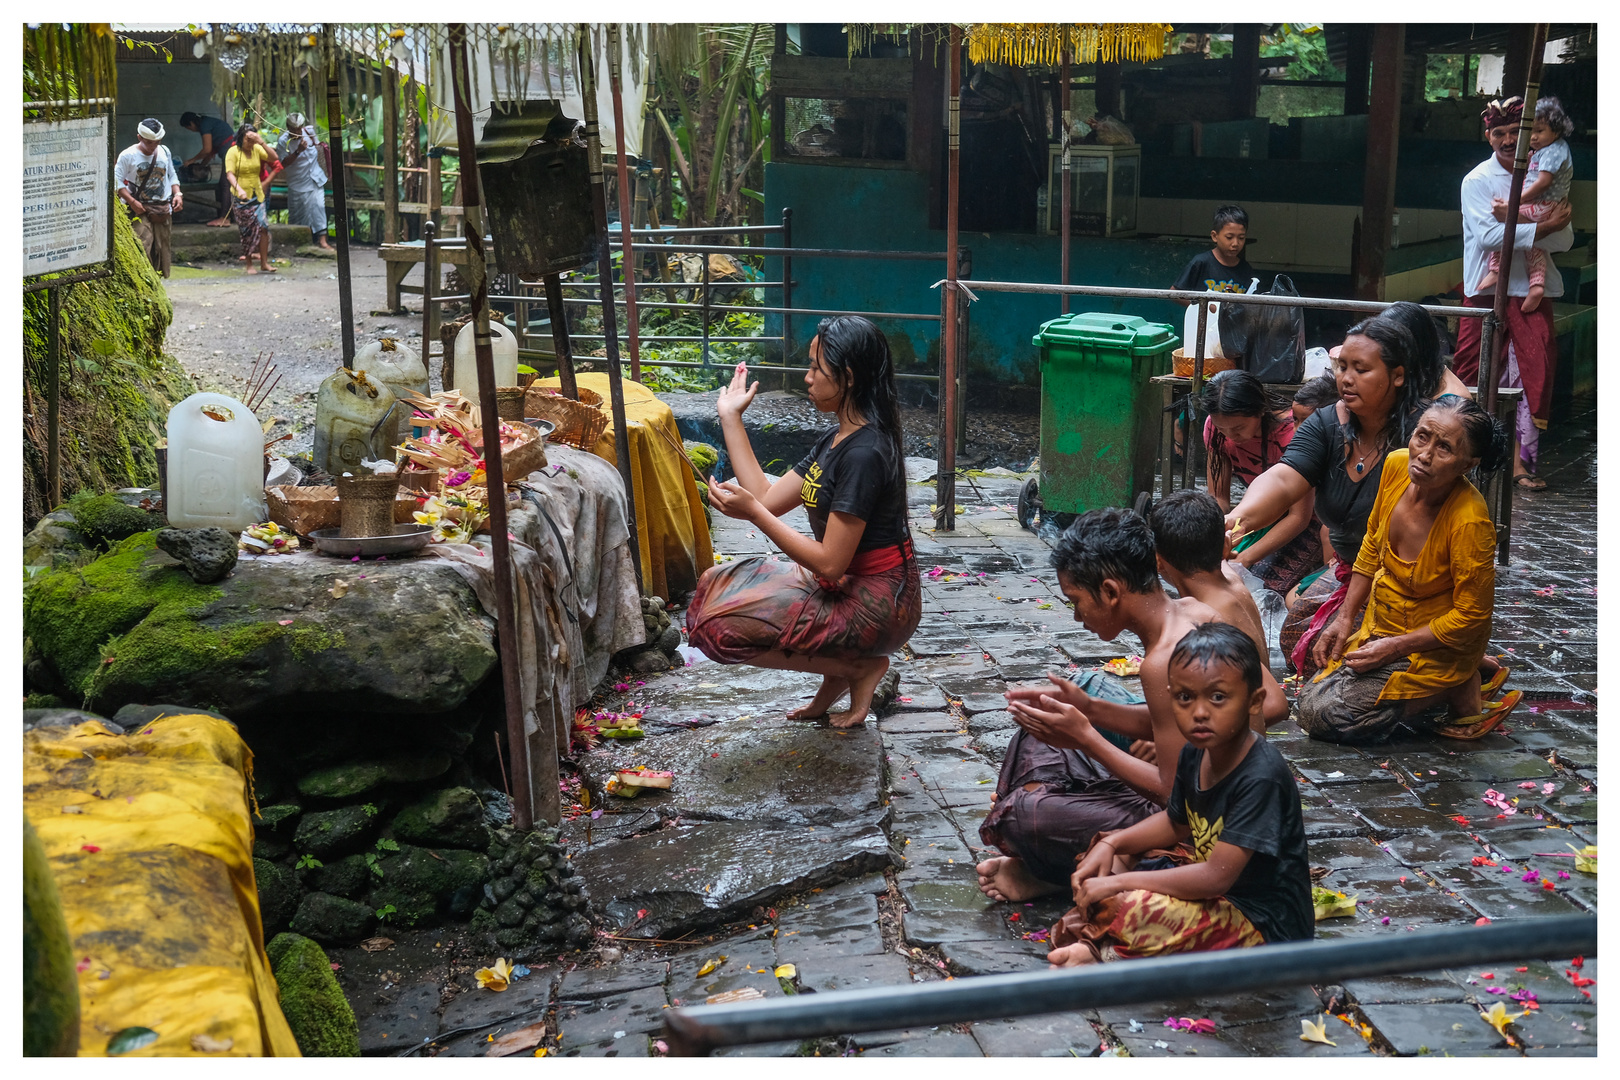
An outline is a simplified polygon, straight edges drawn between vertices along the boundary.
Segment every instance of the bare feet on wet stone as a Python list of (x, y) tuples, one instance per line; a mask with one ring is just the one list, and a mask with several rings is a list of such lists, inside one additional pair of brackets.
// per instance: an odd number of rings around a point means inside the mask
[(1009, 902), (1020, 902), (1051, 893), (1062, 891), (1062, 886), (1049, 883), (1030, 874), (1020, 859), (1002, 856), (985, 860), (976, 865), (980, 888), (991, 900)]
[(798, 721), (811, 721), (820, 719), (826, 715), (840, 698), (850, 690), (850, 680), (830, 675), (824, 677), (820, 688), (810, 702), (787, 713), (787, 719)]
[(849, 710), (831, 716), (828, 721), (833, 728), (848, 729), (861, 726), (869, 713), (877, 686), (890, 667), (888, 656), (856, 661), (856, 672), (850, 681), (851, 706)]

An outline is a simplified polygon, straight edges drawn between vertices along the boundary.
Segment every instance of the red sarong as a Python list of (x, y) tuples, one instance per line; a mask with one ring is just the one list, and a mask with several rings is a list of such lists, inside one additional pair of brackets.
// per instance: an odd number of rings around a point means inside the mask
[[(1547, 420), (1556, 366), (1557, 351), (1551, 298), (1545, 298), (1535, 311), (1527, 314), (1521, 310), (1522, 298), (1512, 296), (1506, 307), (1505, 339), (1513, 346), (1528, 407), (1536, 419)], [(1477, 382), (1482, 320), (1471, 318), (1460, 319), (1457, 346), (1450, 366), (1464, 382), (1474, 386)], [(1464, 306), (1478, 309), (1491, 307), (1495, 299), (1489, 295), (1464, 298)], [(1497, 374), (1499, 379), (1506, 366), (1504, 360)], [(1506, 356), (1505, 344), (1501, 355)]]

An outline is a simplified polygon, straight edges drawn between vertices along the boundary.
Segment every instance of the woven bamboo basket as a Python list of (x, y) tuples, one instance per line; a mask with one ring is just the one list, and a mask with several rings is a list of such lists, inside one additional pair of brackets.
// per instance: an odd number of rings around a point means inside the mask
[[(1219, 357), (1205, 356), (1204, 361), (1204, 377), (1206, 378), (1221, 371), (1237, 369), (1240, 365), (1240, 357)], [(1178, 349), (1172, 352), (1173, 374), (1178, 377), (1191, 378), (1194, 372), (1195, 357), (1184, 354), (1182, 350)]]
[(600, 395), (583, 387), (579, 388), (580, 401), (576, 401), (538, 386), (531, 386), (524, 401), (524, 416), (549, 419), (557, 426), (549, 439), (580, 449), (590, 450), (594, 447), (606, 426), (608, 418), (602, 407), (603, 401)]
[(497, 411), (500, 419), (506, 421), (522, 421), (527, 414), (524, 410), (526, 393), (525, 387), (498, 387), (496, 391)]
[[(278, 525), (306, 538), (315, 530), (339, 528), (341, 523), (341, 504), (336, 486), (296, 487), (279, 485), (266, 490), (270, 519)], [(407, 524), (413, 521), (413, 514), (418, 505), (412, 493), (402, 489), (394, 501), (392, 519), (394, 524)]]
[(544, 448), (545, 438), (538, 429), (520, 422), (507, 422), (514, 428), (528, 436), (524, 441), (503, 451), (501, 455), (503, 478), (506, 483), (514, 483), (548, 464)]

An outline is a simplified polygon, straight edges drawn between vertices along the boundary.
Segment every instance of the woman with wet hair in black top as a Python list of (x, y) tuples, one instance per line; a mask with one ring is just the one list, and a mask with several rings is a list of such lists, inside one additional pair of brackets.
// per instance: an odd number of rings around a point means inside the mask
[[(829, 718), (835, 728), (862, 725), (892, 653), (913, 634), (921, 615), (920, 581), (906, 519), (906, 484), (893, 365), (885, 337), (869, 320), (849, 315), (823, 320), (808, 350), (811, 366), (804, 379), (812, 404), (839, 421), (797, 466), (773, 484), (760, 467), (740, 418), (759, 388), (748, 384), (746, 364), (738, 364), (731, 383), (721, 391), (718, 409), (735, 480), (709, 484), (710, 504), (728, 516), (754, 523), (792, 562), (757, 556), (709, 569), (699, 582), (685, 616), (691, 642), (713, 660), (821, 674), (823, 681), (812, 702), (787, 714), (791, 720), (823, 717), (848, 692), (850, 708)], [(815, 536), (808, 538), (780, 519), (803, 504)]]
[(1237, 541), (1250, 530), (1269, 526), (1314, 490), (1316, 516), (1328, 527), (1336, 559), (1332, 567), (1339, 586), (1324, 598), (1305, 593), (1293, 604), (1283, 631), (1283, 647), (1293, 669), (1303, 675), (1315, 674), (1310, 652), (1316, 637), (1344, 602), (1352, 566), (1365, 535), (1385, 456), (1405, 445), (1422, 412), (1443, 381), (1437, 352), (1421, 350), (1403, 322), (1380, 315), (1353, 325), (1333, 364), (1340, 398), (1332, 409), (1321, 408), (1299, 425), (1280, 462), (1257, 477), (1226, 519), (1230, 539)]

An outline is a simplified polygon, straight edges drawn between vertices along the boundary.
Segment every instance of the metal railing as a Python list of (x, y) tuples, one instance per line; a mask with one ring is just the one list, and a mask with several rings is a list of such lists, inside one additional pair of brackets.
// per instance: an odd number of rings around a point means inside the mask
[(705, 1056), (720, 1047), (1019, 1017), (1298, 985), (1329, 985), (1349, 980), (1506, 961), (1595, 955), (1598, 946), (1596, 916), (1562, 916), (1382, 937), (1288, 943), (1095, 965), (1079, 968), (965, 978), (922, 985), (822, 993), (720, 1005), (670, 1009), (664, 1016), (664, 1035), (673, 1056)]
[[(631, 229), (635, 256), (693, 253), (702, 257), (699, 280), (636, 280), (632, 286), (638, 307), (699, 313), (700, 334), (638, 332), (637, 345), (648, 342), (698, 343), (699, 361), (640, 360), (641, 366), (715, 370), (712, 345), (772, 342), (778, 346), (778, 360), (755, 366), (759, 373), (804, 374), (809, 368), (790, 364), (795, 352), (794, 317), (856, 315), (872, 319), (940, 323), (941, 314), (863, 311), (794, 305), (793, 259), (798, 258), (854, 259), (892, 261), (943, 261), (943, 252), (793, 247), (791, 238), (792, 210), (784, 208), (782, 224), (709, 228)], [(465, 240), (458, 237), (436, 238), (434, 228), (424, 228), (424, 285), (419, 288), (401, 285), (400, 292), (420, 292), (423, 298), (423, 360), (434, 356), (438, 306), (471, 299), (466, 294), (442, 294), (437, 291), (439, 268), (447, 252), (465, 251)], [(515, 305), (520, 358), (528, 362), (552, 360), (552, 351), (530, 346), (530, 339), (543, 336), (529, 320), (529, 305), (548, 305), (543, 282), (517, 281), (513, 292), (491, 294), (490, 302)], [(712, 280), (709, 256), (716, 254), (739, 257), (782, 258), (782, 280)], [(716, 314), (722, 319), (733, 314), (782, 315), (782, 333), (741, 336), (710, 333)], [(601, 282), (572, 273), (561, 278), (560, 287), (571, 295), (561, 296), (563, 308), (600, 308)], [(715, 289), (779, 291), (779, 305), (755, 305), (714, 303)], [(780, 236), (783, 242), (776, 246), (753, 246), (701, 241), (701, 237)], [(938, 383), (938, 374), (896, 373), (899, 380)], [(569, 333), (575, 341), (602, 341), (607, 335)], [(622, 298), (628, 285), (622, 279), (611, 284), (616, 296)], [(673, 299), (680, 292), (686, 299)]]

